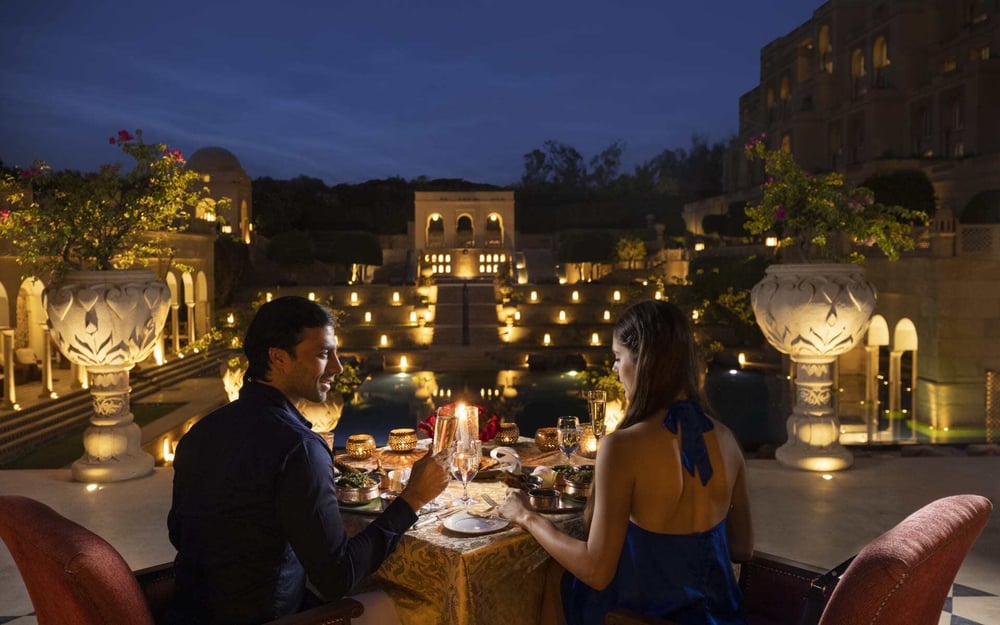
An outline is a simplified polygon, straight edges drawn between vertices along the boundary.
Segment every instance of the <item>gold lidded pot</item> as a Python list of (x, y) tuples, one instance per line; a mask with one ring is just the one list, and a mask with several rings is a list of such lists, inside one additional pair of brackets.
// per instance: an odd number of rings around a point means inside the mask
[(345, 445), (347, 453), (352, 458), (361, 460), (370, 458), (374, 453), (376, 449), (375, 441), (372, 435), (368, 434), (355, 434), (349, 436)]
[(520, 436), (520, 431), (518, 425), (513, 422), (507, 422), (505, 421), (501, 423), (499, 431), (496, 436), (497, 444), (510, 446), (518, 443)]
[(388, 444), (391, 450), (395, 452), (408, 452), (412, 451), (416, 448), (417, 440), (417, 436), (416, 431), (412, 428), (397, 428), (390, 431), (388, 438)]

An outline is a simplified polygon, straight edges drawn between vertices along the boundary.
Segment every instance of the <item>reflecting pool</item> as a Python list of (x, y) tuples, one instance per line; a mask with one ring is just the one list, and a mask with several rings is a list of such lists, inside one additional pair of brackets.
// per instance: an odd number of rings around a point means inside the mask
[[(458, 401), (485, 406), (489, 412), (516, 422), (524, 436), (532, 436), (537, 428), (554, 425), (559, 415), (575, 415), (587, 422), (587, 405), (579, 393), (589, 387), (586, 374), (576, 372), (530, 371), (514, 370), (435, 373), (424, 371), (402, 373), (384, 372), (365, 380), (353, 399), (346, 405), (340, 422), (335, 431), (335, 444), (341, 446), (350, 434), (371, 433), (379, 445), (386, 445), (389, 429), (400, 427), (412, 427), (432, 414), (436, 406)], [(714, 415), (730, 427), (745, 448), (752, 448), (764, 443), (780, 443), (784, 441), (784, 418), (778, 409), (779, 398), (762, 372), (711, 368), (704, 385)]]

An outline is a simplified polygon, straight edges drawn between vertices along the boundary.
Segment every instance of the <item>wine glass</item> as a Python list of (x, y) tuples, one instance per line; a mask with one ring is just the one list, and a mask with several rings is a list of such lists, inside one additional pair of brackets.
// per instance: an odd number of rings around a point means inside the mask
[(607, 399), (607, 392), (604, 390), (587, 390), (581, 393), (588, 403), (588, 407), (595, 438), (599, 441), (605, 435), (605, 419)]
[(482, 456), (482, 442), (478, 440), (466, 441), (459, 441), (455, 442), (454, 451), (452, 455), (451, 465), (453, 476), (463, 484), (463, 496), (457, 500), (466, 506), (478, 501), (468, 496), (468, 484), (478, 473)]
[(572, 464), (571, 455), (579, 449), (581, 435), (578, 417), (573, 416), (558, 417), (557, 424), (557, 442), (566, 459), (566, 464)]

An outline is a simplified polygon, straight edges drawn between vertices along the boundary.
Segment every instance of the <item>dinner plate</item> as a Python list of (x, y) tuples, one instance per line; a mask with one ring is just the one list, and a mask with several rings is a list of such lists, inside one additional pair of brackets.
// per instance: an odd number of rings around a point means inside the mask
[(505, 529), (510, 525), (509, 521), (505, 519), (497, 517), (484, 518), (472, 516), (462, 512), (448, 517), (444, 520), (443, 524), (446, 529), (456, 533), (471, 535), (487, 534)]

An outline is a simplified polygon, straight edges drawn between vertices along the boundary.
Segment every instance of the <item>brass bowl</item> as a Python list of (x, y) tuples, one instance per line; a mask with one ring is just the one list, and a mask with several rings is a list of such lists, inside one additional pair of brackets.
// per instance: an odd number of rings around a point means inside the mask
[(510, 422), (505, 422), (501, 424), (500, 429), (495, 438), (498, 444), (510, 446), (518, 443), (520, 436), (519, 428), (516, 423)]
[(367, 503), (378, 498), (380, 493), (379, 483), (376, 483), (371, 486), (363, 488), (356, 488), (337, 485), (336, 490), (337, 499), (342, 503), (348, 505), (359, 505)]
[(398, 428), (390, 431), (388, 438), (388, 444), (391, 450), (395, 452), (408, 452), (412, 451), (416, 448), (417, 440), (417, 435), (414, 429), (410, 428)]
[(558, 508), (560, 493), (555, 489), (536, 488), (528, 491), (529, 504), (536, 510), (543, 511)]
[(536, 445), (540, 451), (553, 451), (558, 449), (557, 427), (544, 427), (536, 430), (535, 437), (535, 441)]
[[(562, 492), (572, 497), (583, 498), (588, 496), (592, 481), (594, 465), (577, 465), (573, 473), (568, 473), (563, 476)], [(587, 475), (585, 480), (577, 479), (580, 474)]]
[(348, 437), (345, 447), (348, 455), (355, 459), (368, 459), (374, 454), (376, 447), (374, 438), (368, 434), (356, 434)]

